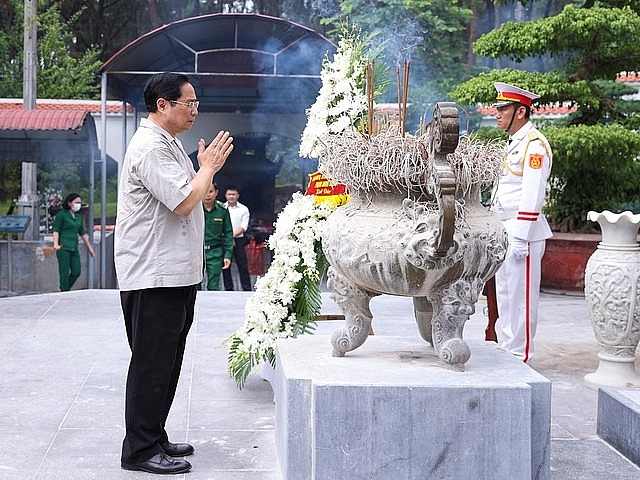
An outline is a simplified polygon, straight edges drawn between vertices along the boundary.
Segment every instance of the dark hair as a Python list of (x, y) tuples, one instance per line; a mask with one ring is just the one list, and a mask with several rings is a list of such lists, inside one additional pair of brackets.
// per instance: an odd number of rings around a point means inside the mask
[(212, 183), (213, 187), (217, 190), (219, 190), (217, 183), (214, 181), (212, 181)]
[(525, 108), (525, 118), (528, 119), (530, 118), (531, 112), (531, 107), (523, 104), (519, 104)]
[(239, 194), (240, 194), (240, 190), (234, 185), (228, 185), (225, 191), (226, 192), (230, 190), (235, 191)]
[(70, 206), (69, 204), (75, 199), (80, 197), (80, 195), (76, 193), (70, 193), (65, 199), (62, 205), (63, 209), (70, 210)]
[(531, 112), (532, 111), (531, 107), (524, 104), (520, 102), (512, 102), (508, 105), (505, 105), (505, 108), (513, 104), (515, 107), (514, 113), (515, 112), (521, 107), (525, 108), (525, 118), (528, 119), (530, 118)]
[(166, 72), (153, 75), (148, 79), (144, 87), (144, 98), (147, 111), (154, 114), (157, 110), (157, 99), (162, 98), (169, 100), (177, 100), (182, 94), (181, 90), (183, 85), (190, 82), (188, 77), (183, 74), (178, 74), (170, 72)]

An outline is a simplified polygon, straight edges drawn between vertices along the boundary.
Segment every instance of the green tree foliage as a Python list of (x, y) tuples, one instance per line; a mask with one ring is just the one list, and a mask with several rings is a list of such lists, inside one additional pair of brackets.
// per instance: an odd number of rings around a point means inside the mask
[[(95, 49), (90, 49), (80, 54), (73, 54), (74, 38), (70, 25), (75, 17), (68, 21), (63, 21), (57, 3), (37, 13), (37, 59), (36, 63), (37, 87), (37, 97), (42, 98), (58, 98), (99, 99), (99, 84), (94, 72), (100, 67), (99, 52)], [(18, 0), (4, 2), (0, 23), (4, 27), (0, 33), (0, 97), (11, 98), (23, 98), (23, 59), (24, 55), (23, 40), (23, 2)], [(75, 188), (86, 184), (86, 180), (80, 182), (75, 173), (78, 169), (77, 165), (67, 165), (41, 164), (38, 171), (39, 184), (47, 184), (55, 178), (55, 188)], [(15, 199), (19, 195), (21, 186), (21, 164), (0, 164), (0, 201), (5, 202)]]
[(462, 105), (491, 104), (495, 102), (496, 92), (492, 82), (500, 81), (517, 85), (527, 90), (536, 92), (540, 97), (537, 103), (541, 105), (552, 104), (562, 99), (567, 100), (572, 104), (583, 105), (589, 105), (594, 102), (592, 90), (589, 83), (585, 81), (569, 82), (564, 74), (557, 71), (544, 73), (510, 69), (500, 69), (481, 74), (457, 86), (451, 96)]
[(16, 163), (0, 162), (0, 203), (10, 203), (7, 211), (0, 211), (0, 215), (6, 215), (11, 214), (13, 200), (17, 200), (17, 195), (21, 187), (21, 165)]
[(640, 188), (635, 186), (638, 173), (637, 148), (640, 137), (633, 129), (640, 125), (638, 102), (624, 101), (623, 95), (637, 92), (632, 88), (615, 82), (616, 74), (638, 65), (640, 60), (640, 45), (637, 41), (640, 31), (640, 2), (587, 2), (581, 7), (569, 4), (558, 15), (527, 22), (509, 22), (479, 38), (473, 48), (477, 54), (520, 62), (527, 58), (546, 55), (562, 60), (563, 67), (547, 73), (510, 69), (496, 70), (480, 75), (456, 87), (449, 96), (463, 105), (491, 104), (495, 98), (494, 80), (512, 83), (539, 94), (538, 106), (560, 103), (578, 107), (577, 112), (553, 128), (543, 128), (554, 150), (554, 161), (548, 204), (545, 210), (554, 228), (561, 231), (580, 230), (588, 227), (585, 214), (592, 209), (615, 209), (624, 201), (636, 202), (640, 197)]
[(405, 59), (411, 62), (409, 97), (411, 104), (410, 114), (414, 114), (413, 123), (432, 106), (433, 102), (440, 100), (453, 85), (459, 82), (460, 72), (466, 70), (467, 62), (468, 28), (473, 12), (467, 5), (474, 2), (452, 2), (448, 0), (385, 0), (371, 3), (365, 0), (341, 0), (340, 5), (340, 12), (324, 20), (325, 23), (336, 25), (346, 21), (359, 26), (366, 33), (377, 31), (383, 32), (376, 38), (385, 43), (384, 57), (392, 69), (391, 85), (385, 98), (380, 100), (390, 102), (397, 102), (397, 67), (402, 66)]
[[(615, 104), (599, 84), (592, 82), (597, 79), (615, 79), (616, 74), (638, 64), (640, 57), (637, 39), (640, 34), (640, 16), (628, 6), (623, 8), (579, 8), (574, 5), (567, 5), (558, 15), (529, 22), (518, 23), (510, 22), (480, 38), (474, 45), (476, 54), (494, 57), (505, 57), (521, 63), (525, 58), (544, 54), (564, 58), (565, 64), (563, 74), (539, 78), (535, 91), (544, 92), (548, 101), (573, 101), (583, 107), (572, 123), (579, 124), (595, 124), (605, 117), (622, 120)], [(575, 82), (587, 81), (591, 92), (586, 96), (572, 94)], [(583, 83), (575, 93), (584, 92)]]
[(38, 89), (40, 97), (49, 98), (66, 98), (99, 99), (99, 87), (95, 73), (100, 66), (99, 51), (95, 48), (86, 49), (81, 55), (72, 55), (73, 34), (70, 29), (69, 23), (62, 20), (57, 6), (53, 6), (38, 15)]
[[(94, 0), (90, 2), (83, 0), (58, 0), (63, 18), (70, 20), (77, 39), (76, 48), (79, 53), (96, 47), (102, 52), (101, 60), (106, 61), (123, 47), (137, 38), (163, 25), (187, 18), (203, 15), (221, 13), (258, 13), (288, 19), (315, 28), (320, 27), (320, 14), (316, 3), (305, 0), (260, 0), (256, 1), (244, 0)], [(80, 16), (75, 15), (80, 11)]]
[(604, 118), (623, 121), (629, 116), (629, 109), (622, 113), (619, 109), (620, 103), (615, 101), (623, 94), (634, 91), (622, 87), (613, 95), (612, 86), (595, 80), (615, 80), (616, 74), (640, 63), (640, 49), (636, 40), (640, 34), (640, 15), (630, 7), (618, 8), (599, 7), (579, 8), (574, 5), (567, 5), (558, 15), (534, 21), (517, 23), (511, 22), (482, 36), (474, 45), (474, 51), (478, 54), (496, 58), (505, 57), (520, 63), (526, 58), (545, 54), (564, 59), (564, 68), (560, 71), (542, 73), (505, 69), (473, 79), (457, 87), (451, 95), (459, 103), (472, 104), (478, 102), (488, 103), (494, 91), (492, 81), (498, 80), (514, 83), (530, 89), (541, 95), (540, 105), (556, 102), (570, 102), (581, 107), (571, 124), (593, 124), (601, 122)]
[[(39, 98), (66, 98), (95, 99), (99, 98), (99, 85), (94, 72), (100, 67), (99, 52), (94, 49), (85, 50), (81, 55), (72, 55), (74, 35), (70, 26), (71, 22), (62, 20), (58, 6), (55, 4), (37, 14), (37, 94)], [(0, 33), (0, 73), (2, 77), (0, 84), (0, 97), (21, 98), (23, 91), (23, 18), (22, 1), (12, 0), (13, 13), (10, 17), (11, 26)]]
[(70, 21), (77, 38), (76, 46), (78, 53), (97, 47), (102, 53), (101, 59), (105, 61), (127, 44), (146, 33), (165, 24), (185, 18), (212, 13), (221, 13), (224, 9), (224, 2), (203, 0), (173, 1), (151, 0), (96, 0), (89, 2), (82, 0), (63, 0), (59, 2), (62, 16)]
[(633, 64), (640, 59), (636, 39), (640, 31), (640, 18), (631, 8), (596, 8), (586, 9), (568, 4), (558, 15), (533, 21), (520, 23), (510, 22), (484, 35), (474, 45), (475, 52), (480, 55), (495, 57), (505, 56), (517, 62), (521, 62), (526, 58), (547, 53), (553, 56), (562, 55), (571, 81), (596, 78), (610, 78), (620, 71), (628, 69), (629, 61)]
[(553, 148), (554, 159), (552, 184), (549, 192), (546, 212), (551, 218), (556, 220), (555, 228), (560, 231), (578, 231), (586, 227), (585, 223), (587, 212), (591, 210), (600, 211), (607, 209), (614, 211), (623, 203), (638, 203), (640, 199), (640, 162), (635, 160), (640, 149), (640, 135), (619, 125), (581, 125), (576, 125), (564, 128), (549, 127), (543, 130)]

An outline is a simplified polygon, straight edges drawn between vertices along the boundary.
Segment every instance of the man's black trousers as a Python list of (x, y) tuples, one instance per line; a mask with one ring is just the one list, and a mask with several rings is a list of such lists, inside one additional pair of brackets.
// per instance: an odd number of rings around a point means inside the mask
[[(233, 259), (237, 267), (240, 279), (241, 286), (243, 291), (252, 291), (250, 276), (248, 268), (248, 261), (245, 249), (249, 242), (248, 237), (239, 237), (234, 238)], [(234, 290), (234, 286), (232, 277), (231, 268), (222, 270), (223, 276), (223, 283), (226, 291), (230, 291)]]
[(160, 445), (168, 440), (165, 425), (174, 397), (181, 369), (187, 336), (193, 322), (197, 285), (182, 287), (157, 288), (120, 292), (121, 302), (129, 345), (132, 353), (127, 377), (125, 401), (125, 424), (126, 430), (122, 451), (122, 461), (131, 464), (143, 462), (163, 450)]

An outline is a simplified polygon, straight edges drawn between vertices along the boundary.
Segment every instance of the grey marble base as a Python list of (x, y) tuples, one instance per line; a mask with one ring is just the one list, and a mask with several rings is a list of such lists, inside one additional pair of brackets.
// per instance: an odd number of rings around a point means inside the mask
[(385, 336), (370, 336), (363, 346), (341, 358), (332, 357), (330, 337), (321, 334), (278, 341), (276, 376), (274, 384), (276, 407), (276, 446), (283, 480), (391, 479), (400, 480), (487, 478), (494, 480), (548, 480), (550, 476), (550, 453), (551, 383), (512, 355), (498, 349), (495, 343), (469, 340), (472, 354), (464, 372), (455, 372), (448, 369), (424, 341)]
[(640, 467), (640, 388), (625, 388), (601, 387), (598, 392), (597, 434), (603, 439), (631, 461)]

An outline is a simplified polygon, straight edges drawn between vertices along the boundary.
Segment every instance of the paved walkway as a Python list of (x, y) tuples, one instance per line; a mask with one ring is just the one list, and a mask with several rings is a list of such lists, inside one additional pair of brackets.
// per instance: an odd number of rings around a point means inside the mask
[[(124, 385), (129, 356), (117, 290), (85, 290), (69, 292), (0, 298), (0, 480), (104, 480), (149, 479), (157, 476), (121, 470), (118, 463), (123, 432), (123, 405)], [(191, 441), (197, 452), (189, 459), (193, 465), (191, 473), (171, 477), (194, 480), (280, 480), (274, 446), (274, 403), (270, 384), (253, 374), (241, 391), (226, 374), (226, 351), (221, 342), (243, 323), (244, 306), (250, 292), (201, 292), (197, 301), (197, 319), (189, 338), (181, 381), (167, 428), (173, 441)], [(538, 352), (531, 365), (552, 382), (552, 480), (640, 480), (640, 470), (596, 436), (597, 393), (584, 387), (583, 376), (597, 368), (597, 349), (583, 297), (545, 294), (541, 295)], [(372, 300), (375, 334), (418, 337), (410, 298), (383, 296)], [(466, 338), (483, 338), (486, 323), (481, 302), (465, 330)], [(320, 322), (317, 333), (328, 334), (335, 328), (336, 322)], [(326, 297), (323, 313), (340, 313), (337, 307)]]

